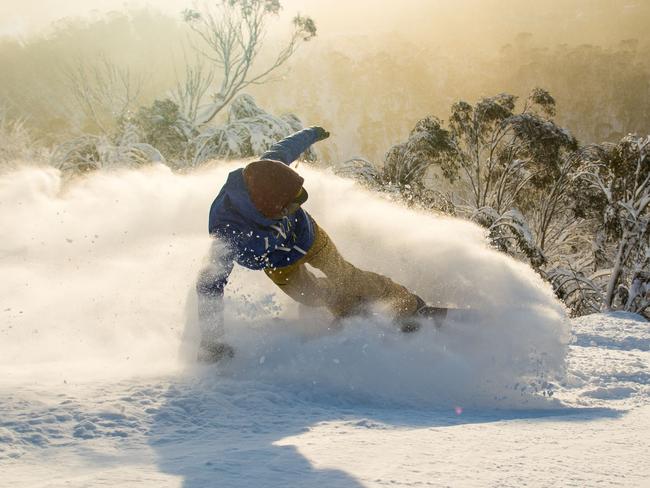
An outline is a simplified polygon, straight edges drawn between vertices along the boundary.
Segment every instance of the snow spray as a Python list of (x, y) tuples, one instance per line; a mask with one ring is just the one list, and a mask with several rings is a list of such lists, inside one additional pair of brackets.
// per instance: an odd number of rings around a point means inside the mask
[[(304, 206), (333, 239), (343, 256), (359, 267), (388, 275), (436, 306), (471, 307), (481, 311), (479, 319), (451, 321), (440, 330), (430, 327), (409, 335), (401, 334), (386, 318), (351, 318), (340, 331), (329, 331), (331, 318), (325, 310), (303, 308), (282, 294), (262, 273), (236, 267), (226, 291), (226, 339), (238, 350), (230, 363), (208, 368), (209, 375), (269, 383), (324, 400), (462, 407), (481, 406), (527, 407), (543, 405), (539, 392), (549, 390), (548, 383), (562, 376), (570, 333), (563, 306), (555, 299), (551, 289), (532, 269), (488, 247), (484, 230), (469, 222), (413, 210), (357, 187), (353, 182), (303, 164), (299, 168), (311, 197)], [(210, 243), (206, 225), (209, 206), (230, 171), (246, 163), (240, 161), (178, 174), (161, 165), (141, 169), (98, 172), (65, 184), (56, 169), (31, 167), (0, 175), (0, 274), (0, 375), (6, 379), (37, 381), (170, 374), (197, 374), (192, 362), (196, 341), (194, 282)]]

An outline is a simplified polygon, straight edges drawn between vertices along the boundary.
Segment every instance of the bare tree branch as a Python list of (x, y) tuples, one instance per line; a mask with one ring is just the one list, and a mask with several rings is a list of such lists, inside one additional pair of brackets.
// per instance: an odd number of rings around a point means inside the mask
[(110, 60), (103, 55), (93, 62), (80, 59), (73, 63), (63, 67), (63, 73), (69, 89), (82, 112), (104, 135), (110, 135), (118, 122), (126, 116), (128, 112), (134, 108), (139, 100), (143, 89), (144, 81), (142, 76), (133, 76), (128, 68), (119, 68)]
[(194, 48), (221, 71), (221, 77), (218, 83), (210, 83), (212, 104), (201, 114), (196, 111), (194, 120), (197, 126), (207, 124), (242, 90), (251, 85), (257, 85), (268, 81), (270, 74), (287, 62), (302, 42), (310, 40), (316, 35), (316, 26), (310, 18), (298, 16), (293, 19), (293, 32), (287, 44), (279, 50), (276, 56), (269, 66), (254, 74), (253, 70), (264, 42), (268, 20), (273, 16), (277, 16), (281, 7), (279, 0), (221, 0), (214, 6), (203, 5), (200, 10), (187, 9), (184, 13), (185, 20), (207, 49)]

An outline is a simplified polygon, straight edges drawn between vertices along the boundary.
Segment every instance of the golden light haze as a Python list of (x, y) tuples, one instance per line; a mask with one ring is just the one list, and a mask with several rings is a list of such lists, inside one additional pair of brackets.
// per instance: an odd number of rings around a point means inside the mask
[[(650, 132), (648, 69), (650, 54), (650, 1), (640, 0), (426, 0), (378, 1), (367, 0), (284, 0), (280, 18), (273, 22), (265, 47), (271, 52), (297, 12), (314, 18), (319, 35), (302, 47), (274, 81), (252, 90), (260, 106), (274, 113), (293, 112), (306, 124), (326, 124), (334, 134), (324, 151), (326, 157), (336, 160), (362, 155), (379, 162), (391, 145), (404, 139), (417, 120), (431, 114), (446, 119), (451, 104), (461, 98), (473, 103), (479, 98), (506, 91), (524, 98), (536, 85), (548, 89), (558, 100), (558, 120), (585, 142), (616, 138), (627, 132)], [(82, 130), (84, 122), (75, 114), (61, 76), (61, 68), (75, 59), (89, 62), (101, 55), (146, 80), (141, 101), (142, 105), (166, 96), (184, 67), (184, 54), (188, 53), (187, 32), (178, 14), (193, 3), (185, 0), (134, 1), (110, 0), (3, 1), (0, 5), (0, 34), (12, 36), (0, 45), (0, 103), (15, 116), (26, 118), (42, 138), (55, 141), (57, 132)]]
[[(487, 42), (506, 43), (514, 32), (529, 32), (543, 40), (559, 43), (604, 43), (626, 38), (649, 38), (647, 26), (650, 19), (650, 2), (643, 0), (547, 0), (542, 2), (533, 0), (359, 0), (283, 0), (284, 13), (300, 12), (312, 16), (317, 22), (321, 35), (325, 37), (356, 34), (393, 33), (430, 42), (446, 42), (453, 38), (483, 46)], [(184, 9), (198, 3), (192, 0), (3, 0), (0, 4), (0, 35), (29, 35), (41, 31), (53, 22), (70, 17), (78, 17), (145, 7), (153, 8), (170, 15), (176, 15)]]

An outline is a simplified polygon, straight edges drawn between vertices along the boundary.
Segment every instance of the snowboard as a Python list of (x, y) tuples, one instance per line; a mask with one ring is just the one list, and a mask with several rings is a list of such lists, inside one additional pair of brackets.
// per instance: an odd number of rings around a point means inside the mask
[(417, 332), (424, 325), (428, 323), (437, 328), (441, 328), (453, 321), (470, 321), (478, 319), (480, 316), (479, 311), (475, 309), (451, 307), (439, 307), (427, 306), (425, 313), (419, 316), (411, 317), (401, 320), (399, 324), (401, 331), (405, 333)]

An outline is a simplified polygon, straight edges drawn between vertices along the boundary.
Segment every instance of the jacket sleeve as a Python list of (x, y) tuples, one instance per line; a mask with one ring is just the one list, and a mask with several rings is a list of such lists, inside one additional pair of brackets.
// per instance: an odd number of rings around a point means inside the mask
[(312, 128), (308, 128), (297, 132), (278, 142), (271, 146), (261, 157), (261, 159), (267, 159), (279, 161), (289, 165), (293, 162), (317, 140), (317, 132)]

